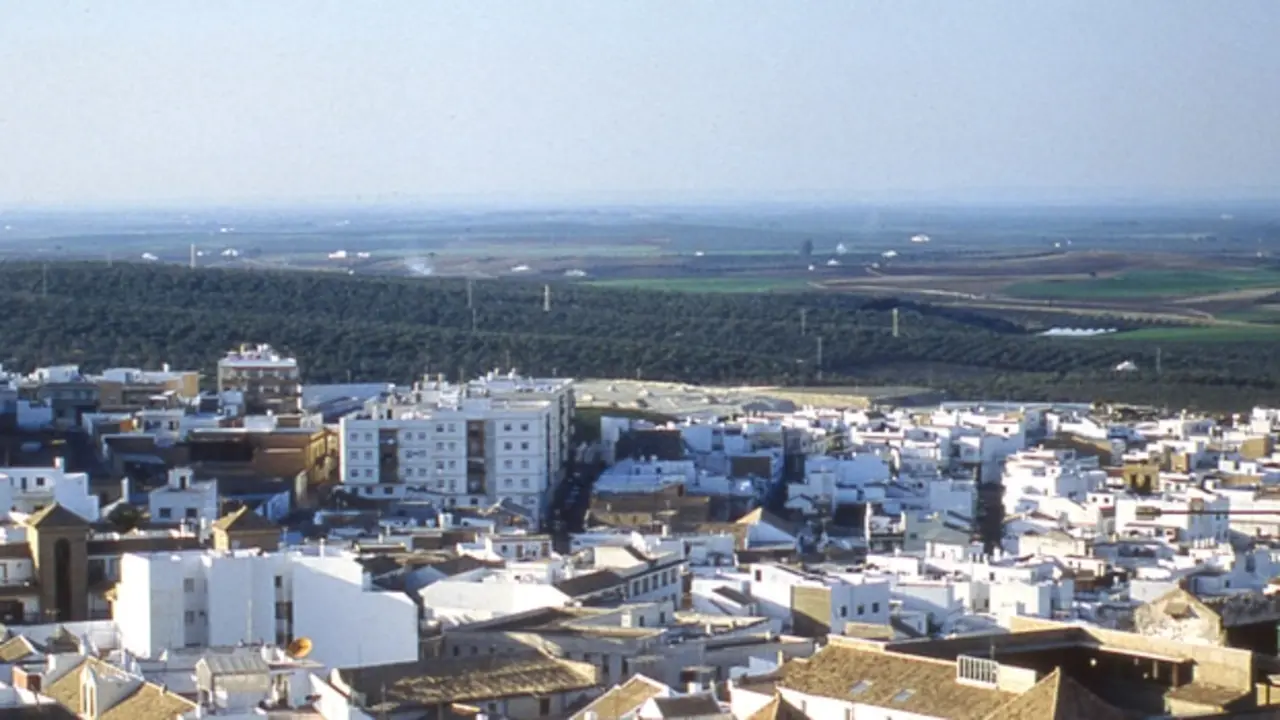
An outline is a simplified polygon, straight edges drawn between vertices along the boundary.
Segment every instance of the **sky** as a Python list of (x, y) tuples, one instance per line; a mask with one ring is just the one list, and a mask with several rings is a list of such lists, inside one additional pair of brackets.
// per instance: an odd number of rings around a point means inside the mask
[(501, 202), (857, 201), (883, 198), (1256, 197), (1280, 192), (1280, 1), (1272, 0), (882, 0), (268, 0), (0, 0), (0, 207), (37, 206), (487, 200)]

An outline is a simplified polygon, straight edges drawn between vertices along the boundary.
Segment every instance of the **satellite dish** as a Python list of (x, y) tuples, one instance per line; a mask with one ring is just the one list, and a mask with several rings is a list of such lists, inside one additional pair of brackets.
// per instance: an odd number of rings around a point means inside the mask
[(286, 652), (289, 657), (295, 659), (301, 659), (309, 655), (313, 648), (313, 643), (309, 638), (305, 637), (294, 639), (287, 647)]

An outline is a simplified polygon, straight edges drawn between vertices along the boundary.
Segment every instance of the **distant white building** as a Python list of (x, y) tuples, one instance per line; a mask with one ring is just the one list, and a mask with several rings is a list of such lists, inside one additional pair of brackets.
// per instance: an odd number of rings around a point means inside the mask
[(193, 470), (186, 468), (169, 469), (167, 485), (151, 490), (147, 498), (151, 521), (161, 523), (187, 523), (197, 526), (217, 521), (219, 508), (217, 482), (213, 481), (195, 482)]
[(311, 658), (330, 667), (353, 667), (411, 662), (418, 660), (418, 610), (406, 594), (375, 591), (362, 565), (348, 552), (321, 549), (267, 553), (256, 550), (219, 551), (205, 550), (124, 555), (121, 562), (121, 577), (113, 610), (123, 647), (141, 657), (156, 658), (169, 648), (235, 645), (239, 643), (273, 643), (282, 646), (304, 636), (314, 644)]
[(100, 518), (99, 498), (90, 492), (88, 475), (84, 473), (66, 473), (63, 459), (58, 457), (53, 467), (18, 467), (0, 468), (0, 510), (5, 513), (13, 511), (29, 514), (55, 503), (59, 504), (89, 522), (96, 522)]

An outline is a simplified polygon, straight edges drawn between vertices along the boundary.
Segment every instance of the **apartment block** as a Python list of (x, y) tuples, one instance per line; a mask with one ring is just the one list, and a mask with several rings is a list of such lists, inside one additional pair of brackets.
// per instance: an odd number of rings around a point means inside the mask
[(340, 478), (347, 491), (370, 497), (395, 499), (413, 496), (436, 500), (445, 506), (477, 506), (509, 500), (527, 508), (535, 517), (542, 514), (546, 494), (563, 479), (570, 448), (573, 399), (572, 380), (545, 380), (495, 374), (458, 386), (439, 380), (418, 383), (408, 392), (369, 402), (364, 412), (341, 419)]
[(217, 388), (219, 393), (238, 392), (243, 395), (245, 414), (260, 414), (264, 413), (285, 414), (297, 413), (301, 408), (301, 391), (297, 359), (280, 354), (268, 344), (244, 345), (227, 353), (217, 364)]

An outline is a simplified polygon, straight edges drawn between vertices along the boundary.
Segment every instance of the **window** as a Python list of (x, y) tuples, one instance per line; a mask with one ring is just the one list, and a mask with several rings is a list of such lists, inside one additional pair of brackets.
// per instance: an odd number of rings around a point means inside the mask
[(188, 519), (196, 519), (198, 516), (198, 510), (195, 508), (185, 508), (185, 517)]
[(184, 620), (187, 625), (194, 624), (195, 620), (195, 615), (194, 611), (184, 611)]
[(437, 424), (436, 427), (436, 432), (438, 433), (442, 433), (445, 431), (444, 426), (443, 424)]
[(371, 442), (373, 439), (372, 433), (366, 432), (364, 435), (364, 440), (367, 442)]
[(159, 508), (159, 519), (170, 519), (172, 515), (172, 508)]
[(393, 490), (391, 487), (387, 487), (385, 488), (384, 489), (383, 494), (389, 496), (393, 494)]
[(424, 432), (418, 432), (418, 440), (425, 440), (426, 438), (426, 433)]
[(865, 614), (865, 606), (863, 605), (858, 605), (857, 608), (857, 616), (861, 616)]
[(509, 477), (504, 479), (504, 486), (510, 489), (513, 485), (513, 479)]
[(456, 657), (460, 655), (460, 651), (461, 651), (460, 647), (455, 645), (452, 649), (452, 654)]
[(529, 448), (529, 443), (527, 442), (521, 442), (521, 450), (528, 450)]
[(897, 703), (905, 702), (912, 697), (915, 693), (914, 689), (903, 689), (892, 698), (892, 702)]
[(183, 581), (183, 588), (185, 593), (193, 593), (195, 590), (195, 580), (192, 578), (185, 578)]
[(840, 609), (840, 617), (842, 618), (846, 618), (847, 616), (847, 606), (841, 606)]
[(529, 486), (529, 478), (522, 478), (521, 481), (521, 487), (524, 488), (528, 488)]
[(507, 432), (509, 432), (513, 429), (511, 423), (505, 423), (503, 426), (503, 430)]
[(277, 589), (281, 589), (283, 586), (283, 577), (280, 575), (274, 575), (274, 587)]
[(539, 712), (540, 716), (546, 716), (551, 714), (551, 700), (548, 698), (539, 698)]
[(873, 602), (872, 605), (872, 613), (879, 613), (880, 609), (880, 604), (877, 602)]
[(855, 696), (859, 695), (865, 692), (873, 685), (872, 681), (866, 680), (861, 680), (850, 687), (849, 694)]
[(364, 459), (367, 460), (371, 460), (373, 455), (372, 451), (365, 450), (364, 455)]
[(513, 447), (511, 442), (504, 442), (504, 446), (503, 449), (506, 450), (512, 450)]
[(509, 460), (504, 460), (504, 468), (508, 469), (512, 467), (512, 461), (508, 459)]
[(525, 459), (521, 459), (521, 468), (526, 470), (529, 466), (529, 460)]
[(442, 442), (437, 442), (436, 445), (436, 450), (439, 451), (443, 451), (444, 449), (444, 443)]
[(358, 441), (359, 435), (359, 434), (355, 432), (351, 432), (348, 438), (352, 441)]
[(445, 467), (445, 462), (441, 460), (437, 460), (435, 464), (437, 470), (443, 470)]

